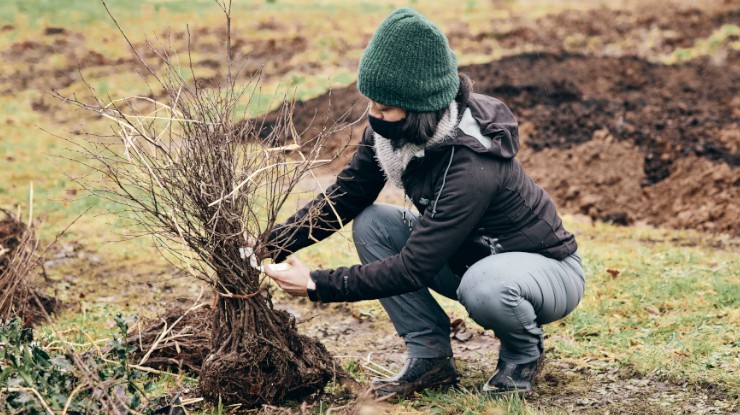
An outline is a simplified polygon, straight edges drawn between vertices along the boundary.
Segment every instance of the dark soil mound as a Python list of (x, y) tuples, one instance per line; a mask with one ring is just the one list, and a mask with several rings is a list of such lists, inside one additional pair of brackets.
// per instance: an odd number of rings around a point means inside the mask
[[(330, 91), (318, 97), (305, 101), (296, 101), (294, 105), (293, 122), (296, 131), (307, 148), (311, 148), (311, 143), (317, 135), (330, 133), (330, 137), (325, 140), (321, 156), (325, 159), (335, 160), (332, 164), (334, 170), (338, 170), (349, 160), (361, 138), (367, 123), (365, 115), (367, 108), (368, 102), (359, 92), (353, 84), (346, 87)], [(268, 113), (258, 121), (264, 125), (260, 133), (265, 136), (270, 133), (275, 125), (281, 118), (279, 110)], [(292, 141), (293, 137), (286, 137), (287, 142)]]
[(565, 148), (591, 140), (595, 131), (606, 129), (619, 140), (637, 143), (645, 157), (646, 184), (653, 184), (667, 177), (673, 160), (692, 155), (725, 162), (733, 166), (740, 166), (740, 155), (736, 148), (727, 148), (719, 136), (739, 129), (735, 113), (740, 110), (740, 101), (735, 99), (738, 95), (740, 74), (737, 55), (733, 55), (725, 65), (717, 66), (703, 60), (672, 66), (654, 64), (635, 58), (601, 58), (584, 56), (531, 54), (513, 57), (489, 64), (471, 66), (463, 69), (476, 81), (477, 91), (498, 97), (507, 103), (522, 121), (533, 122), (535, 129), (529, 137), (528, 145), (535, 151), (550, 147)]
[(61, 303), (55, 298), (44, 294), (34, 289), (29, 286), (29, 279), (37, 270), (39, 262), (37, 258), (38, 243), (35, 237), (33, 228), (29, 227), (7, 211), (0, 209), (1, 218), (0, 223), (0, 320), (17, 317), (21, 319), (25, 327), (31, 327), (44, 321), (47, 315), (56, 311)]
[[(476, 91), (498, 97), (509, 105), (521, 123), (524, 146), (520, 157), (526, 168), (551, 194), (565, 211), (588, 214), (596, 219), (625, 224), (642, 221), (653, 225), (726, 232), (736, 235), (740, 233), (740, 210), (732, 201), (740, 197), (740, 127), (737, 120), (740, 114), (738, 53), (733, 53), (721, 67), (702, 59), (671, 66), (650, 63), (634, 57), (594, 57), (574, 55), (526, 54), (460, 69), (474, 80)], [(298, 132), (306, 131), (308, 137), (344, 116), (351, 109), (348, 119), (360, 118), (367, 104), (353, 85), (314, 99), (296, 104), (294, 119)], [(366, 123), (362, 121), (335, 135), (336, 147), (326, 148), (327, 155), (332, 155), (348, 141), (357, 144)], [(350, 150), (340, 158), (337, 168), (349, 157)]]
[(12, 254), (21, 243), (25, 232), (27, 228), (22, 222), (6, 211), (0, 209), (0, 213), (3, 216), (0, 220), (0, 274), (3, 274), (9, 265)]

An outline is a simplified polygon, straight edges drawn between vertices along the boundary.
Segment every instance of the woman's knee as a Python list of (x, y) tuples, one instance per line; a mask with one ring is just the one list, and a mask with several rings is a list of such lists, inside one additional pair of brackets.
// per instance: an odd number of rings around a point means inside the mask
[(520, 288), (516, 282), (501, 275), (497, 275), (493, 272), (477, 272), (472, 267), (464, 275), (457, 292), (460, 301), (468, 312), (471, 318), (483, 327), (494, 330), (509, 326), (514, 315), (514, 308), (518, 306), (522, 300)]
[(556, 261), (535, 254), (519, 253), (505, 253), (488, 257), (476, 263), (466, 272), (460, 285), (458, 296), (476, 321), (490, 314), (486, 320), (495, 321), (512, 317), (527, 324), (534, 320), (539, 324), (546, 324), (560, 319), (572, 312), (582, 297), (584, 278), (572, 269)]

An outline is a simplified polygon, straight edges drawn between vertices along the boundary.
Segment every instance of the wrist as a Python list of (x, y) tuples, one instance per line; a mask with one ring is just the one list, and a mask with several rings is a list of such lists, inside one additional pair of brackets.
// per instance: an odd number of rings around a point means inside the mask
[(316, 283), (311, 275), (310, 274), (307, 284), (306, 289), (307, 287), (307, 293), (308, 297), (311, 301), (316, 302), (320, 301), (320, 299), (318, 295)]

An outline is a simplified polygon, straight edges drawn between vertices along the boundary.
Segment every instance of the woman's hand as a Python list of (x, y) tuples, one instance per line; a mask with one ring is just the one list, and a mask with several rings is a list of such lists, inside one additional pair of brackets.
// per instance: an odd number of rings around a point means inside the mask
[(308, 295), (307, 289), (309, 282), (312, 282), (310, 275), (310, 269), (299, 260), (291, 257), (285, 262), (291, 267), (286, 270), (274, 270), (271, 264), (264, 267), (264, 272), (278, 284), (284, 291), (293, 296), (302, 296), (304, 297)]

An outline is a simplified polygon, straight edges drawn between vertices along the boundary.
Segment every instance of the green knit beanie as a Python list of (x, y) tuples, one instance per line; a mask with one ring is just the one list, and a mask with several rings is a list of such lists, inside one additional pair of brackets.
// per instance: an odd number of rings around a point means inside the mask
[(361, 93), (371, 99), (384, 105), (398, 107), (418, 112), (434, 111), (447, 107), (456, 97), (459, 87), (456, 56), (450, 48), (446, 37), (435, 24), (412, 8), (405, 7), (395, 10), (383, 20), (364, 52), (359, 64), (357, 86)]

